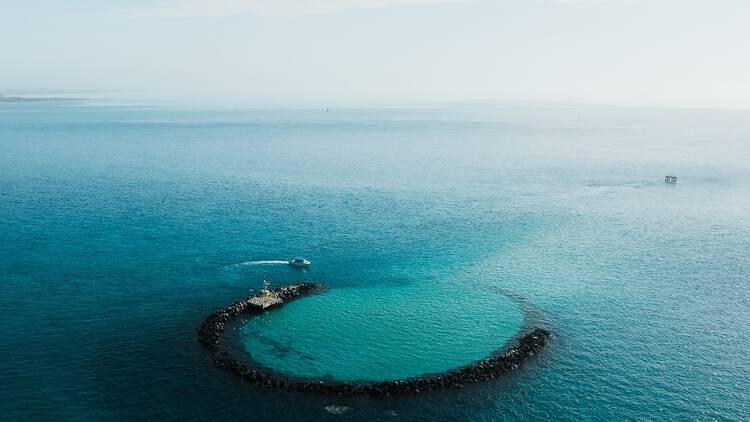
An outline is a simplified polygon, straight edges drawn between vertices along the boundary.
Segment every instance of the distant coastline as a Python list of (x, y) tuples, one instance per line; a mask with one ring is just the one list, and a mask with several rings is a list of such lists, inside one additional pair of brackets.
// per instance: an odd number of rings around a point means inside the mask
[(6, 96), (0, 93), (0, 103), (15, 103), (38, 102), (49, 102), (72, 101), (83, 101), (86, 100), (82, 98), (60, 97), (32, 97), (10, 96)]

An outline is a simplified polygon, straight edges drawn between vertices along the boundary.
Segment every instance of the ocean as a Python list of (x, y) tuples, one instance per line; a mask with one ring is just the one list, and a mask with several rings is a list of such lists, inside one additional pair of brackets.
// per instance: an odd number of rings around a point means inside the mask
[[(4, 420), (426, 420), (434, 421), (559, 420), (750, 420), (750, 154), (750, 112), (545, 104), (468, 104), (413, 108), (342, 109), (273, 109), (95, 102), (0, 104), (0, 418)], [(288, 375), (344, 380), (382, 380), (448, 371), (489, 355), (534, 325), (554, 333), (546, 349), (509, 376), (457, 389), (389, 399), (320, 396), (258, 388), (218, 369), (194, 337), (204, 316), (258, 289), (265, 277), (274, 287), (306, 279), (326, 284), (326, 293), (304, 298), (235, 327), (227, 335), (233, 347), (263, 366)], [(300, 255), (313, 261), (308, 269), (291, 268), (282, 261)], [(665, 184), (665, 175), (679, 176), (677, 185)]]

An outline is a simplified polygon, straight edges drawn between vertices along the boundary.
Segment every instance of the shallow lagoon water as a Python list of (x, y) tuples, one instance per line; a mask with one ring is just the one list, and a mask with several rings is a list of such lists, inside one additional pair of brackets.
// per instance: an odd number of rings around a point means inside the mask
[(402, 379), (447, 371), (486, 357), (499, 350), (517, 333), (524, 321), (519, 305), (501, 294), (492, 295), (480, 288), (475, 290), (470, 286), (448, 283), (436, 283), (427, 288), (418, 285), (339, 288), (291, 302), (283, 307), (252, 319), (242, 328), (242, 341), (253, 362), (291, 376), (313, 378), (331, 378), (337, 380), (385, 380)]
[[(366, 419), (449, 420), (557, 419), (568, 420), (743, 420), (749, 416), (750, 358), (744, 347), (750, 343), (750, 167), (750, 118), (746, 112), (555, 106), (452, 107), (416, 110), (228, 110), (90, 103), (84, 105), (4, 104), (0, 109), (0, 325), (0, 416), (12, 420), (213, 420), (219, 419), (316, 420)], [(331, 287), (327, 301), (368, 299), (361, 289), (417, 292), (427, 305), (439, 304), (425, 293), (445, 285), (448, 291), (488, 301), (488, 308), (505, 304), (501, 291), (519, 296), (556, 335), (544, 353), (511, 377), (466, 388), (392, 400), (322, 397), (252, 387), (217, 369), (195, 339), (195, 329), (206, 315), (259, 287), (264, 275), (275, 283), (314, 279)], [(249, 261), (287, 258), (297, 255), (309, 256), (314, 266), (304, 272), (281, 265), (237, 265)], [(368, 328), (353, 338), (364, 340), (380, 327), (397, 328), (400, 314), (375, 324), (355, 320), (350, 328)], [(328, 346), (311, 337), (309, 345), (292, 345), (322, 361)], [(278, 313), (298, 325), (316, 309), (303, 304), (293, 314)], [(349, 359), (338, 376), (364, 373)], [(479, 328), (496, 329), (506, 311), (482, 323)], [(435, 324), (419, 338), (439, 339), (441, 325)], [(680, 177), (676, 187), (663, 184), (666, 173)], [(268, 353), (267, 364), (281, 367), (280, 358)], [(485, 350), (464, 350), (459, 362)], [(358, 311), (333, 302), (334, 310)], [(280, 335), (271, 319), (268, 331)]]

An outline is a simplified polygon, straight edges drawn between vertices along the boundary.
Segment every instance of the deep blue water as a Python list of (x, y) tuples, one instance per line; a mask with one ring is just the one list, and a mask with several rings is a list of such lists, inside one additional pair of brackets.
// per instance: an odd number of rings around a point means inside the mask
[[(392, 420), (397, 419), (452, 420), (553, 419), (748, 420), (750, 411), (750, 112), (521, 105), (364, 110), (232, 110), (74, 103), (68, 104), (0, 104), (0, 357), (0, 420), (209, 420), (235, 418), (250, 420)], [(448, 290), (463, 307), (474, 303), (472, 328), (497, 335), (500, 348), (517, 319), (513, 306), (497, 308), (497, 320), (488, 321), (482, 311), (508, 302), (506, 292), (522, 302), (535, 321), (553, 330), (555, 339), (543, 354), (510, 377), (457, 390), (396, 399), (338, 398), (263, 390), (246, 384), (217, 369), (195, 341), (195, 328), (206, 314), (256, 289), (264, 275), (277, 283), (311, 278), (341, 292), (325, 303), (332, 338), (280, 336), (285, 327), (299, 327), (319, 311), (300, 301), (288, 316), (264, 322), (263, 330), (290, 349), (305, 347), (313, 359), (332, 363), (331, 349), (379, 339), (366, 353), (341, 355), (340, 377), (371, 377), (374, 371), (360, 360), (382, 350), (420, 354), (458, 350), (447, 367), (487, 348), (471, 331), (453, 347), (440, 347), (442, 336), (465, 326), (459, 318), (439, 318)], [(381, 309), (369, 302), (385, 290), (395, 297), (419, 293), (419, 304), (399, 313), (397, 307), (368, 324), (367, 313)], [(308, 256), (314, 265), (304, 272), (281, 265), (240, 265), (248, 262), (297, 256)], [(436, 354), (423, 368), (408, 359), (385, 371), (424, 370), (449, 359)], [(299, 372), (299, 363), (265, 350), (264, 363)], [(398, 327), (417, 317), (420, 338), (407, 343)], [(666, 173), (680, 176), (677, 186), (663, 184)], [(338, 314), (355, 321), (340, 327), (333, 322)], [(355, 343), (336, 343), (337, 328), (343, 337)], [(434, 325), (423, 318), (436, 313)]]

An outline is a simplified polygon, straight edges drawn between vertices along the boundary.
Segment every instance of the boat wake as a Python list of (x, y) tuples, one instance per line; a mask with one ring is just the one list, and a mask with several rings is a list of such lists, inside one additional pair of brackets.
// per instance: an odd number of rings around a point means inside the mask
[(268, 265), (272, 265), (287, 264), (290, 262), (287, 260), (256, 260), (254, 261), (248, 261), (237, 264), (234, 265), (239, 266), (247, 266)]

